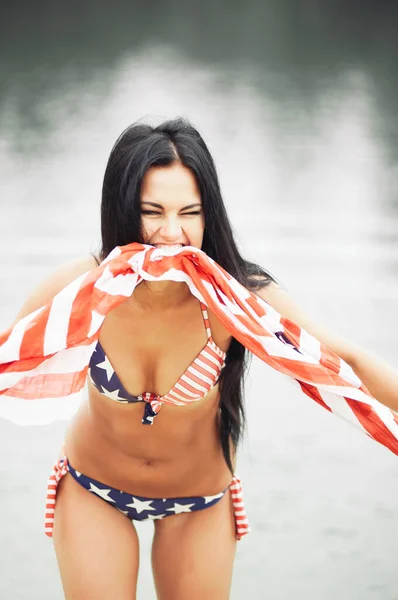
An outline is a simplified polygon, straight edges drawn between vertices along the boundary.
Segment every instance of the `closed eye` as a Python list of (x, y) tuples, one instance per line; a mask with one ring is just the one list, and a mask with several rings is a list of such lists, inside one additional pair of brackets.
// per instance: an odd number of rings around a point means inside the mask
[[(149, 211), (143, 210), (142, 209), (141, 214), (146, 215), (159, 215), (162, 213), (155, 211)], [(195, 212), (191, 212), (182, 214), (182, 216), (187, 216), (200, 215), (201, 213), (201, 211), (193, 211)]]

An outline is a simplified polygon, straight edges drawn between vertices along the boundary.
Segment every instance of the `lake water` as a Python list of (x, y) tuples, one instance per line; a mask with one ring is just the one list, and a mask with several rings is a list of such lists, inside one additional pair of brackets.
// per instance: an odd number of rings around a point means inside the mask
[[(178, 115), (187, 116), (200, 130), (215, 157), (226, 204), (244, 254), (272, 271), (313, 318), (398, 366), (398, 176), (397, 43), (398, 10), (392, 3), (300, 1), (226, 3), (216, 0), (209, 6), (187, 2), (132, 7), (128, 2), (97, 2), (87, 0), (80, 8), (40, 1), (21, 12), (14, 4), (1, 19), (0, 160), (0, 284), (2, 292), (0, 327), (5, 330), (33, 286), (58, 265), (98, 248), (100, 190), (107, 157), (116, 138), (128, 123), (144, 117), (155, 122)], [(398, 600), (397, 556), (398, 552), (398, 469), (396, 457), (349, 425), (316, 406), (278, 374), (254, 359), (247, 386), (248, 433), (240, 455), (239, 468), (253, 533), (239, 543), (231, 599), (312, 600)], [(65, 423), (27, 429), (0, 421), (0, 598), (54, 600), (63, 598), (53, 547), (42, 531), (46, 479), (62, 440)], [(138, 598), (155, 599), (149, 563), (151, 525), (139, 526), (142, 554)]]

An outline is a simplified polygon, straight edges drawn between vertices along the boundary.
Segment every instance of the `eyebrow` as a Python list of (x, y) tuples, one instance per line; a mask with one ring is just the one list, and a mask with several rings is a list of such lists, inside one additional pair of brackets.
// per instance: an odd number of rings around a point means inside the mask
[[(148, 204), (155, 207), (162, 209), (163, 208), (162, 205), (152, 202), (146, 201), (144, 201), (140, 204)], [(201, 204), (199, 203), (196, 203), (186, 206), (180, 210), (187, 210), (196, 207), (201, 207)]]

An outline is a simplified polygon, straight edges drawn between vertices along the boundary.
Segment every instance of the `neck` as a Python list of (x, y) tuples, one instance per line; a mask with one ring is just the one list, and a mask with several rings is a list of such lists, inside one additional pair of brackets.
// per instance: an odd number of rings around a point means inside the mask
[(136, 288), (133, 294), (128, 302), (142, 310), (165, 310), (170, 308), (174, 308), (183, 304), (192, 297), (192, 295), (187, 284), (183, 282), (165, 281), (149, 282), (144, 279)]

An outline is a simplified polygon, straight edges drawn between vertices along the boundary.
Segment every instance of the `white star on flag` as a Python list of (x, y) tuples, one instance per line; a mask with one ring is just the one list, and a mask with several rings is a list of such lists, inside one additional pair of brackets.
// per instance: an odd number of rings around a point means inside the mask
[(207, 504), (211, 502), (216, 499), (221, 498), (224, 494), (224, 492), (221, 492), (221, 493), (211, 496), (204, 496), (203, 498), (205, 502), (205, 504)]
[(107, 375), (108, 383), (114, 373), (114, 370), (108, 359), (104, 358), (106, 359), (102, 362), (95, 365), (96, 368), (100, 368), (106, 371)]
[(154, 520), (163, 519), (161, 518), (166, 517), (166, 514), (155, 515), (151, 515), (151, 514), (147, 516), (148, 521), (149, 520)]
[(103, 394), (112, 399), (123, 402), (127, 403), (127, 400), (124, 399), (119, 397), (119, 389), (117, 389), (111, 392), (102, 386)]
[(132, 496), (133, 502), (129, 504), (126, 504), (126, 507), (130, 507), (133, 508), (139, 513), (143, 512), (145, 510), (149, 511), (150, 510), (156, 510), (155, 508), (151, 506), (151, 505), (153, 501), (142, 501), (137, 498), (133, 497)]
[(90, 483), (90, 492), (93, 492), (102, 498), (107, 501), (113, 502), (114, 503), (115, 501), (107, 495), (111, 492), (111, 489), (103, 489), (99, 488), (96, 486), (91, 482)]
[(187, 504), (183, 505), (176, 502), (173, 507), (165, 509), (168, 511), (172, 511), (176, 514), (184, 513), (188, 513), (191, 512), (190, 508), (196, 505), (194, 504)]
[(81, 476), (81, 472), (80, 472), (76, 470), (75, 471), (75, 472), (78, 478), (79, 477)]

